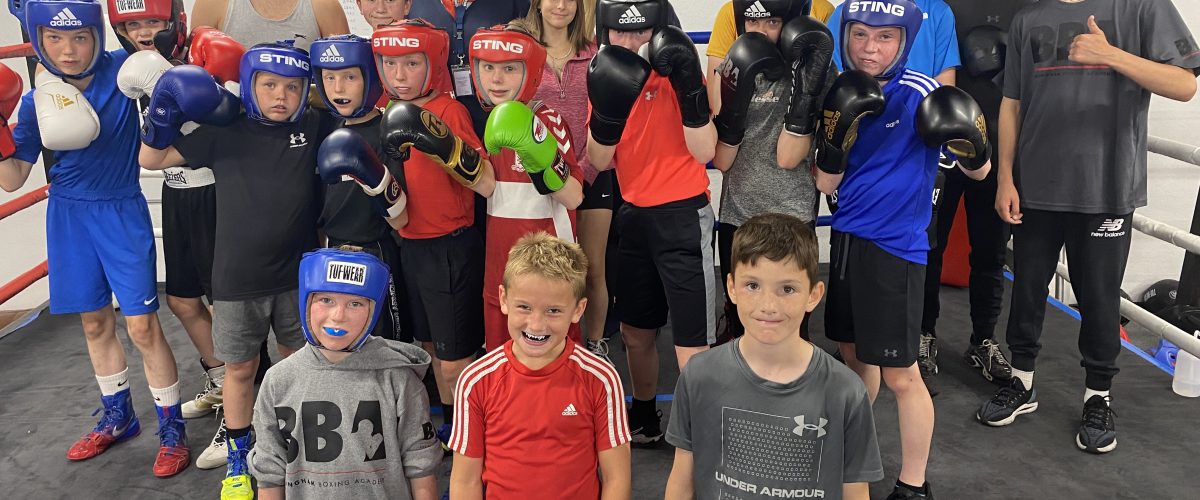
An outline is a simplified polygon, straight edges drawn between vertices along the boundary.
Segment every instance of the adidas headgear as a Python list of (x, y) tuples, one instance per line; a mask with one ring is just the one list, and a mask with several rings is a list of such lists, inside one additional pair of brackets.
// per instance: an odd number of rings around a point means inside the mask
[(785, 24), (793, 18), (809, 14), (811, 6), (811, 0), (733, 0), (733, 7), (736, 31), (739, 35), (745, 33), (745, 21), (775, 17), (780, 17)]
[(383, 57), (400, 56), (419, 53), (425, 56), (428, 68), (426, 78), (420, 90), (420, 96), (427, 96), (436, 89), (449, 89), (449, 71), (448, 67), (449, 47), (449, 36), (445, 30), (436, 27), (422, 19), (407, 19), (394, 22), (375, 31), (372, 36), (372, 48), (383, 86), (394, 100), (400, 96), (387, 80), (384, 69)]
[(179, 59), (185, 46), (185, 40), (188, 34), (185, 11), (182, 0), (107, 0), (110, 25), (119, 36), (118, 40), (130, 55), (139, 50), (130, 39), (124, 25), (126, 21), (157, 19), (164, 21), (165, 25), (164, 29), (156, 34), (153, 39), (154, 48), (167, 59)]
[(596, 32), (598, 45), (606, 45), (610, 44), (608, 30), (611, 29), (621, 31), (634, 31), (649, 29), (654, 34), (666, 25), (668, 14), (668, 5), (666, 0), (598, 0), (596, 8)]
[[(340, 351), (352, 352), (359, 349), (375, 326), (384, 308), (390, 277), (390, 270), (383, 261), (371, 254), (330, 248), (325, 248), (303, 254), (299, 267), (298, 297), (300, 308), (300, 322), (306, 341), (316, 347), (324, 349), (310, 327), (309, 320), (311, 294), (322, 292), (347, 294), (363, 297), (371, 301), (371, 316), (366, 327), (359, 337)], [(337, 337), (352, 333), (325, 327), (326, 334)]]
[[(93, 73), (105, 47), (105, 27), (102, 7), (98, 0), (27, 0), (23, 6), (18, 6), (17, 11), (24, 9), (24, 26), (31, 40), (31, 45), (43, 66), (51, 73), (57, 76), (67, 78), (85, 78)], [(91, 29), (94, 35), (95, 43), (92, 59), (84, 71), (73, 75), (67, 74), (58, 69), (48, 58), (41, 46), (41, 28), (51, 28), (59, 30)]]
[(849, 55), (849, 29), (851, 24), (858, 23), (875, 28), (886, 27), (898, 27), (903, 31), (902, 44), (894, 61), (879, 75), (874, 78), (881, 80), (889, 80), (904, 69), (910, 52), (923, 21), (923, 12), (913, 3), (908, 0), (848, 0), (844, 5), (844, 10), (839, 28), (840, 46), (843, 68), (847, 70), (856, 69)]
[(380, 78), (376, 70), (376, 64), (369, 40), (350, 34), (318, 39), (311, 44), (310, 50), (313, 55), (311, 63), (312, 75), (317, 91), (329, 110), (335, 114), (340, 114), (327, 95), (321, 71), (351, 68), (359, 68), (363, 80), (364, 90), (361, 104), (350, 114), (342, 117), (347, 118), (357, 118), (365, 115), (373, 109), (379, 100), (383, 90)]
[(527, 104), (533, 98), (541, 82), (546, 59), (546, 48), (529, 33), (521, 28), (502, 25), (497, 25), (490, 28), (481, 29), (471, 38), (469, 52), (471, 74), (475, 93), (484, 110), (489, 110), (495, 106), (482, 88), (479, 73), (479, 63), (483, 61), (496, 63), (511, 61), (519, 61), (524, 64), (525, 74), (514, 100)]
[[(294, 123), (300, 119), (307, 107), (309, 85), (311, 78), (311, 70), (309, 56), (305, 50), (294, 47), (294, 39), (279, 42), (259, 44), (251, 48), (243, 55), (239, 69), (240, 97), (248, 117), (265, 124), (272, 125), (284, 123)], [(302, 93), (299, 105), (296, 111), (287, 121), (278, 122), (266, 118), (255, 99), (254, 84), (258, 72), (267, 72), (287, 78), (301, 78), (303, 81), (301, 85)]]

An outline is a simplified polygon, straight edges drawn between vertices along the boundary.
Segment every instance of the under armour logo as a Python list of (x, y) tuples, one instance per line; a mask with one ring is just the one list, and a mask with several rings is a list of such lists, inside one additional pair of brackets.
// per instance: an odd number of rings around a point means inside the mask
[(899, 353), (898, 349), (883, 349), (883, 356), (891, 358), (899, 358)]
[(296, 134), (290, 134), (290, 147), (301, 147), (307, 145), (306, 138), (304, 133), (298, 133)]
[(992, 23), (996, 24), (1000, 23), (1001, 19), (1001, 16), (997, 15), (987, 15), (986, 18), (988, 23)]
[(805, 431), (815, 431), (817, 439), (825, 436), (827, 432), (824, 428), (827, 423), (827, 418), (818, 418), (817, 424), (806, 424), (804, 415), (794, 417), (794, 420), (797, 425), (797, 427), (793, 429), (793, 433), (803, 437)]

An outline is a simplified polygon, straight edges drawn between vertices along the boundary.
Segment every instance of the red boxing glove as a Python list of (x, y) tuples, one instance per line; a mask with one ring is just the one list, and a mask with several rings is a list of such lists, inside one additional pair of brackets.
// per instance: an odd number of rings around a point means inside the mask
[(192, 33), (192, 38), (188, 53), (188, 63), (200, 66), (206, 70), (221, 84), (231, 81), (237, 82), (239, 78), (239, 67), (242, 56), (245, 52), (244, 46), (221, 31), (210, 27), (198, 27)]
[(7, 159), (15, 153), (15, 143), (13, 139), (11, 130), (8, 125), (8, 121), (15, 109), (21, 97), (23, 89), (23, 83), (20, 77), (11, 69), (7, 65), (0, 63), (0, 160)]

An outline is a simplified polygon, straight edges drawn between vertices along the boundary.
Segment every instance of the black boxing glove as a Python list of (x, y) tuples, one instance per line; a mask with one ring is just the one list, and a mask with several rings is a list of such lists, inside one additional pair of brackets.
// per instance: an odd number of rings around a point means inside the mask
[(616, 45), (606, 45), (599, 50), (590, 63), (587, 76), (588, 93), (592, 108), (589, 126), (592, 137), (597, 143), (607, 146), (612, 146), (619, 143), (627, 120), (650, 75), (650, 64), (638, 54)]
[(783, 60), (776, 46), (763, 34), (751, 32), (739, 36), (730, 47), (725, 60), (720, 66), (721, 90), (721, 111), (713, 120), (717, 130), (718, 138), (722, 143), (730, 145), (739, 145), (744, 137), (748, 107), (756, 90), (756, 77), (761, 74), (768, 81), (776, 81), (782, 77), (784, 72)]
[(829, 174), (842, 174), (845, 170), (848, 153), (857, 138), (857, 131), (860, 121), (863, 117), (881, 112), (884, 108), (886, 103), (881, 87), (875, 78), (859, 70), (850, 70), (840, 74), (835, 80), (824, 101), (822, 111), (824, 132), (822, 136), (816, 159), (818, 168)]
[(941, 86), (929, 93), (919, 104), (915, 121), (918, 134), (926, 145), (933, 148), (939, 148), (943, 145), (958, 157), (959, 164), (969, 170), (978, 170), (990, 159), (990, 145), (987, 139), (987, 128), (981, 108), (971, 96), (957, 87)]
[(668, 26), (661, 29), (654, 35), (649, 43), (649, 60), (656, 73), (668, 77), (677, 96), (684, 126), (691, 128), (699, 128), (709, 123), (711, 114), (698, 53), (693, 43), (686, 33), (680, 29), (672, 26)]
[(785, 130), (792, 134), (804, 136), (812, 134), (816, 127), (816, 101), (824, 88), (830, 68), (834, 44), (830, 31), (824, 24), (809, 16), (801, 16), (793, 19), (784, 26), (780, 35), (780, 49), (786, 60), (791, 64), (792, 74), (791, 99), (785, 115)]

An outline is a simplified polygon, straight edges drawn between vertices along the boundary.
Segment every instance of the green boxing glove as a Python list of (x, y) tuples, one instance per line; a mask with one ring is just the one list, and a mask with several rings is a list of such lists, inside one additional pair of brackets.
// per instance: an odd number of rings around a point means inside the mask
[(544, 196), (562, 190), (569, 176), (569, 167), (559, 154), (559, 146), (557, 140), (550, 135), (548, 127), (524, 104), (516, 101), (507, 101), (495, 107), (488, 116), (484, 133), (484, 143), (489, 154), (496, 154), (503, 148), (511, 149), (518, 155), (525, 170), (538, 192)]

